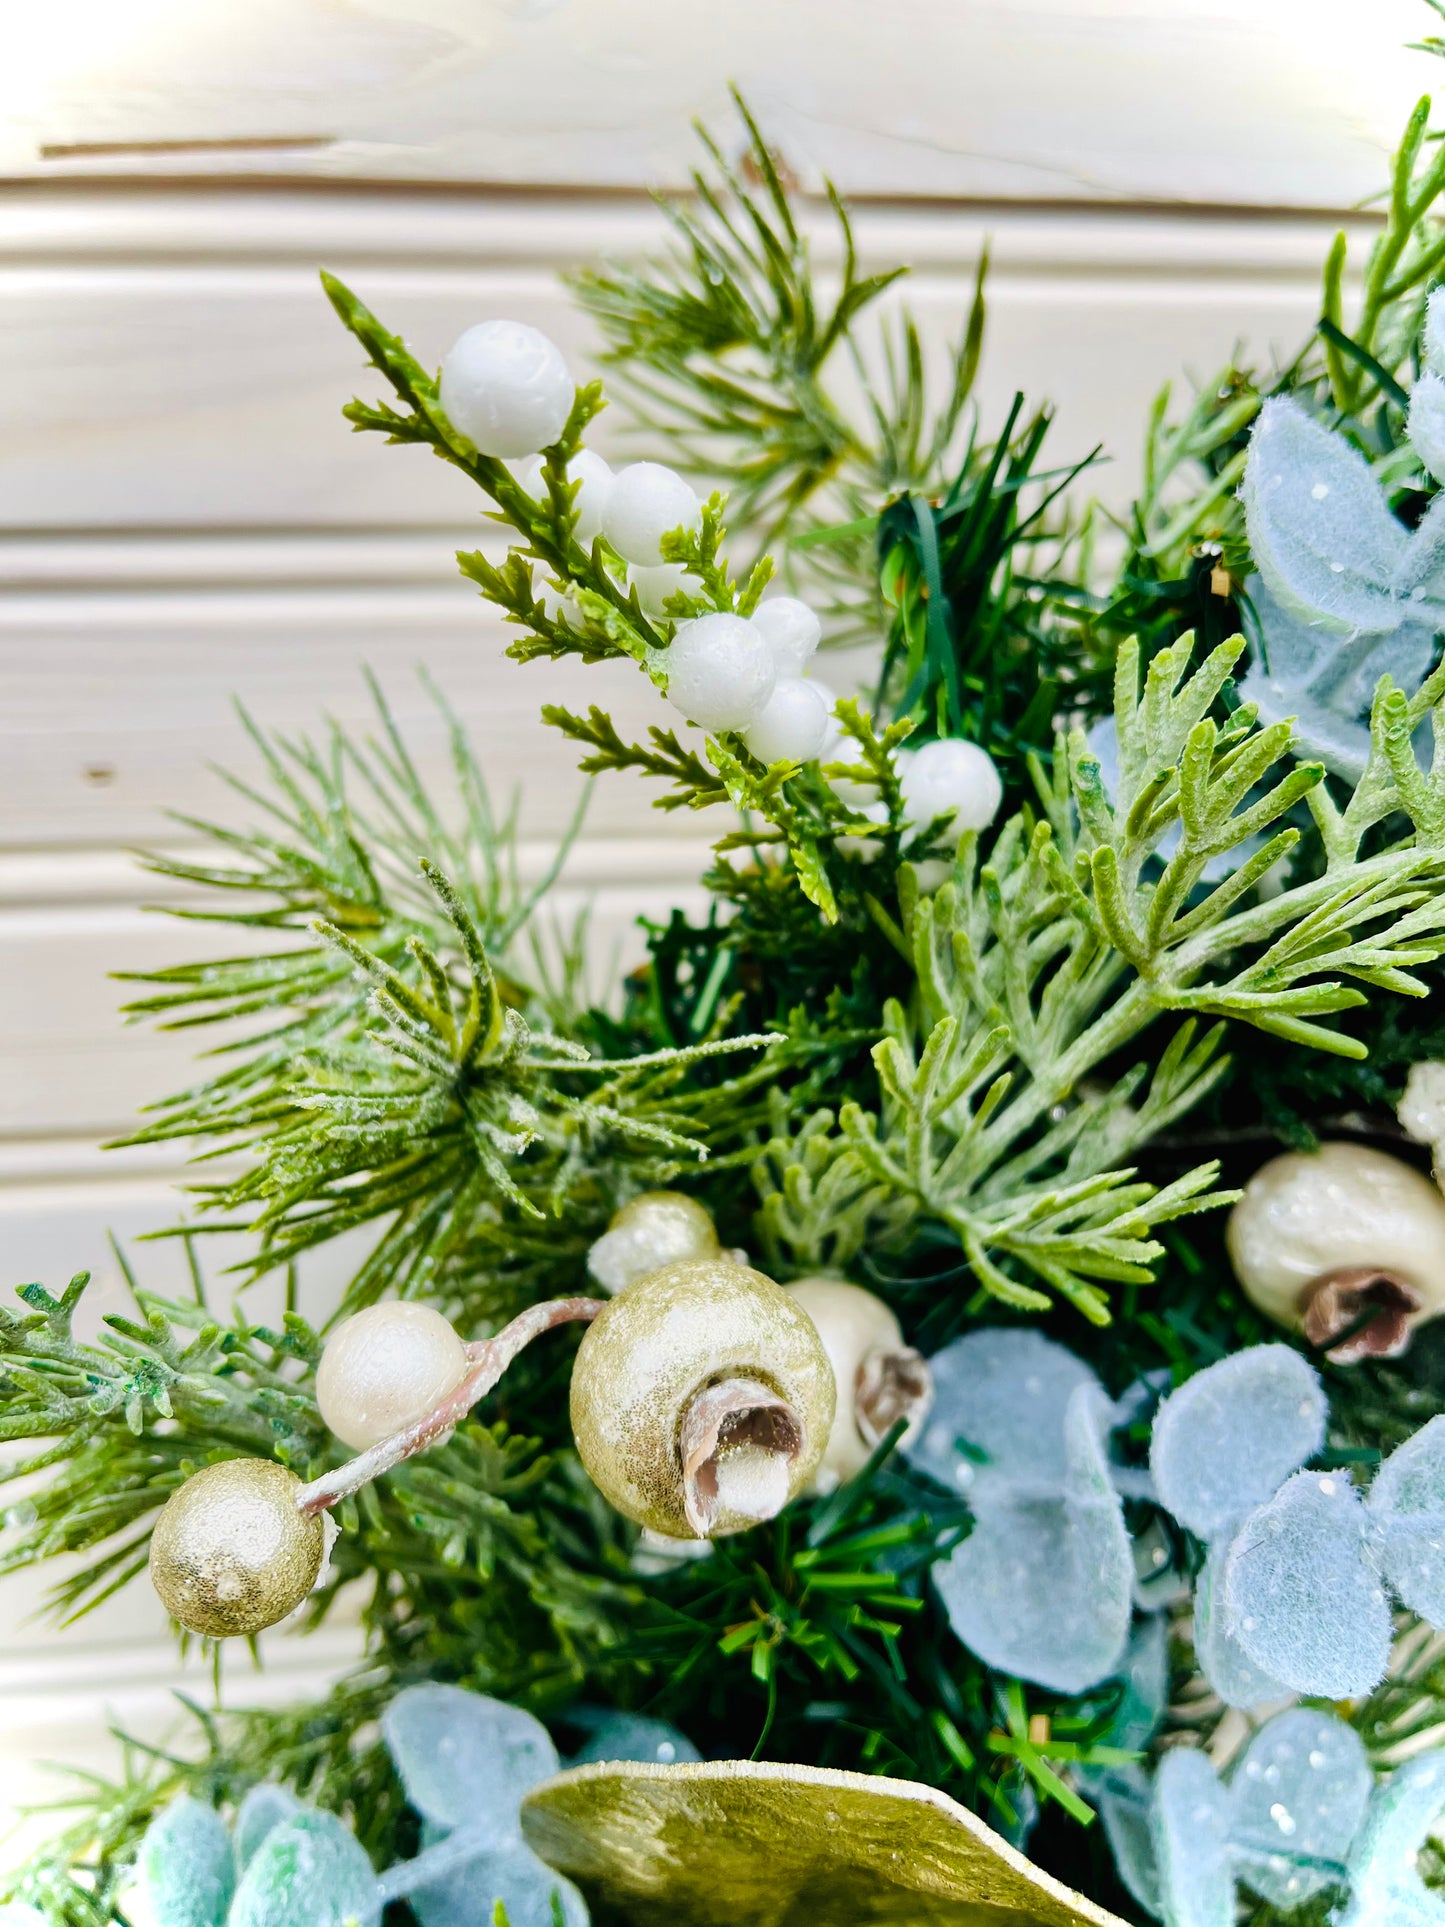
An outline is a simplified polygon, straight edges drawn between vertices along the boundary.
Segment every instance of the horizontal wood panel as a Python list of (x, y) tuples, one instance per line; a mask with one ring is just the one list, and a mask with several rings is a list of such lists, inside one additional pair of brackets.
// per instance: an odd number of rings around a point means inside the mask
[[(376, 390), (315, 284), (317, 260), (351, 277), (367, 300), (434, 366), (460, 330), (480, 316), (507, 313), (547, 328), (585, 372), (589, 333), (555, 279), (559, 267), (595, 256), (603, 247), (575, 206), (535, 210), (524, 258), (491, 258), (486, 217), (447, 225), (431, 262), (378, 262), (359, 251), (355, 230), (329, 242), (320, 216), (292, 259), (110, 261), (88, 258), (90, 223), (72, 237), (75, 252), (38, 255), (32, 224), (15, 223), (0, 256), (0, 302), (10, 350), (0, 384), (0, 521), (14, 530), (253, 528), (476, 528), (482, 503), (461, 478), (419, 449), (390, 449), (348, 432), (338, 411), (355, 389)], [(1143, 414), (1160, 384), (1189, 370), (1207, 379), (1241, 341), (1260, 359), (1292, 354), (1314, 318), (1328, 230), (1279, 228), (1274, 258), (1253, 229), (1201, 232), (1191, 252), (1162, 223), (1086, 225), (1088, 234), (1016, 218), (993, 235), (992, 317), (979, 393), (985, 425), (998, 422), (1015, 388), (1057, 405), (1060, 450), (1105, 445), (1114, 465), (1097, 478), (1101, 493), (1117, 504), (1133, 492)], [(962, 216), (933, 222), (916, 219), (889, 244), (886, 225), (869, 236), (878, 261), (912, 260), (919, 268), (908, 290), (937, 364), (962, 325), (985, 225)], [(616, 229), (637, 247), (657, 231), (652, 221), (621, 218)], [(616, 454), (619, 422), (603, 416), (597, 441)], [(208, 205), (218, 233), (224, 233), (229, 203), (217, 196)], [(502, 211), (504, 235), (515, 227), (515, 210)]]
[(896, 0), (885, 10), (828, 0), (737, 0), (722, 10), (698, 0), (375, 0), (339, 9), (323, 0), (129, 0), (57, 0), (24, 16), (0, 125), (0, 167), (12, 172), (219, 173), (636, 186), (683, 179), (697, 155), (690, 123), (699, 114), (733, 139), (727, 82), (740, 84), (790, 165), (807, 179), (831, 171), (848, 190), (885, 194), (1352, 204), (1380, 186), (1384, 156), (1415, 94), (1434, 80), (1430, 64), (1406, 50), (1430, 25), (1413, 0), (1212, 0)]

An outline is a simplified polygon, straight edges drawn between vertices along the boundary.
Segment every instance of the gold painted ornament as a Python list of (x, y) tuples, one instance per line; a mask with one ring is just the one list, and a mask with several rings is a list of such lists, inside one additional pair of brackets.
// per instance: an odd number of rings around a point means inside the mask
[(716, 1258), (721, 1252), (712, 1216), (700, 1202), (678, 1191), (659, 1190), (639, 1194), (618, 1209), (604, 1234), (592, 1244), (586, 1261), (590, 1278), (613, 1296), (643, 1277), (668, 1264), (687, 1260)]
[(835, 1405), (834, 1377), (816, 1328), (807, 1313), (762, 1273), (720, 1257), (668, 1265), (637, 1281), (603, 1307), (582, 1338), (571, 1379), (571, 1422), (577, 1449), (592, 1480), (616, 1509), (650, 1530), (676, 1538), (709, 1538), (739, 1531), (774, 1515), (807, 1486), (825, 1451)]
[(320, 1573), (325, 1551), (325, 1528), (320, 1517), (305, 1516), (297, 1505), (302, 1483), (291, 1471), (269, 1460), (238, 1458), (211, 1465), (193, 1475), (166, 1501), (153, 1532), (149, 1558), (150, 1577), (167, 1612), (189, 1631), (212, 1638), (252, 1635), (284, 1618), (306, 1598)]
[(533, 1852), (581, 1888), (590, 1906), (638, 1927), (915, 1927), (1125, 1927), (1123, 1922), (1037, 1868), (969, 1811), (925, 1784), (799, 1765), (733, 1761), (667, 1765), (616, 1761), (571, 1769), (533, 1786), (521, 1803), (522, 1831)]

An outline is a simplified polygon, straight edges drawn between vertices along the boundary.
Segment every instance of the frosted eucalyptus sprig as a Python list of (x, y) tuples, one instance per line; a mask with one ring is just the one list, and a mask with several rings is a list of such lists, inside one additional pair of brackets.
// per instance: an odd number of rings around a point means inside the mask
[[(1141, 687), (1138, 646), (1121, 648), (1114, 690), (1121, 767), (1111, 796), (1081, 731), (1038, 778), (1044, 818), (1025, 812), (1005, 824), (986, 856), (965, 837), (953, 879), (929, 898), (905, 887), (901, 927), (878, 909), (916, 973), (916, 997), (886, 1005), (884, 1038), (873, 1050), (881, 1087), (880, 1111), (845, 1105), (840, 1128), (865, 1170), (957, 1237), (979, 1285), (1020, 1308), (1045, 1309), (1054, 1290), (1099, 1323), (1109, 1316), (1101, 1284), (1148, 1280), (1158, 1224), (1222, 1200), (1206, 1164), (1157, 1191), (1127, 1168), (1130, 1155), (1200, 1101), (1223, 1073), (1221, 1023), (1198, 1035), (1203, 1016), (1244, 1023), (1304, 1046), (1358, 1058), (1366, 1047), (1327, 1020), (1366, 1002), (1360, 987), (1423, 997), (1427, 986), (1413, 971), (1445, 951), (1445, 870), (1436, 851), (1439, 778), (1419, 770), (1409, 746), (1410, 705), (1386, 684), (1375, 701), (1380, 755), (1360, 812), (1399, 808), (1416, 819), (1417, 835), (1376, 855), (1261, 897), (1255, 886), (1286, 863), (1300, 840), (1289, 813), (1321, 792), (1323, 769), (1290, 758), (1288, 724), (1259, 728), (1248, 705), (1220, 724), (1212, 712), (1245, 644), (1222, 644), (1191, 672), (1192, 637), (1156, 654)], [(1167, 1014), (1184, 1020), (1133, 1069), (1100, 1083), (1102, 1069)]]

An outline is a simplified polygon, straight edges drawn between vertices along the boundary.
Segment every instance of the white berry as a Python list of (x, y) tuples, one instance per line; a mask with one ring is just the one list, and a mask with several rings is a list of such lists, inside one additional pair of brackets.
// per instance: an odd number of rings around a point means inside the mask
[(574, 400), (574, 386), (561, 352), (546, 335), (524, 323), (499, 319), (479, 323), (461, 334), (441, 363), (440, 402), (451, 422), (484, 455), (506, 459), (530, 455), (555, 443), (565, 426)]
[(766, 764), (780, 761), (805, 762), (820, 756), (826, 744), (831, 711), (836, 698), (822, 683), (780, 674), (769, 697), (746, 732), (745, 741), (752, 754)]
[(614, 549), (629, 563), (650, 567), (662, 563), (661, 537), (680, 528), (691, 531), (700, 525), (701, 505), (694, 491), (678, 473), (660, 464), (639, 461), (624, 468), (615, 476), (603, 519), (603, 531)]
[(908, 822), (920, 830), (944, 813), (953, 812), (952, 834), (985, 829), (999, 810), (1003, 793), (1001, 780), (991, 758), (978, 745), (951, 737), (927, 743), (915, 752), (901, 752), (899, 778)]
[(667, 699), (688, 719), (706, 729), (747, 729), (772, 694), (775, 676), (771, 651), (752, 621), (727, 613), (716, 613), (680, 622), (668, 649), (659, 657), (667, 670)]
[(821, 630), (819, 619), (807, 604), (795, 597), (777, 596), (761, 602), (751, 617), (773, 649), (777, 673), (780, 678), (801, 676), (808, 660), (819, 645)]
[[(575, 518), (574, 537), (582, 547), (589, 549), (601, 529), (614, 478), (611, 466), (599, 455), (585, 448), (578, 451), (567, 464), (566, 474), (569, 482), (581, 485), (573, 499)], [(528, 463), (517, 478), (533, 499), (543, 500), (547, 494), (543, 459), (539, 456)]]
[(327, 1340), (317, 1372), (316, 1391), (321, 1418), (337, 1438), (355, 1450), (364, 1450), (423, 1417), (466, 1376), (470, 1362), (465, 1345), (451, 1324), (432, 1308), (418, 1303), (389, 1301), (366, 1308), (341, 1324)]
[(639, 602), (645, 614), (651, 617), (665, 616), (667, 600), (676, 594), (701, 595), (704, 586), (702, 580), (680, 563), (662, 563), (653, 567), (629, 566), (626, 585), (637, 590)]

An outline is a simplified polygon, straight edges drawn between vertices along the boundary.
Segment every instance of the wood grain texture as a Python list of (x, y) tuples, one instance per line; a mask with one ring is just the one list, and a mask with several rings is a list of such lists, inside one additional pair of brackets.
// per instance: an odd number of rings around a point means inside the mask
[(1350, 206), (1377, 187), (1384, 155), (1414, 96), (1434, 79), (1429, 63), (1405, 50), (1430, 24), (1414, 0), (1212, 0), (896, 0), (885, 10), (829, 0), (738, 0), (722, 9), (701, 0), (371, 0), (341, 8), (320, 0), (134, 0), (54, 0), (15, 22), (0, 130), (0, 166), (9, 172), (217, 173), (628, 186), (680, 180), (693, 160), (692, 117), (727, 122), (726, 82), (740, 82), (790, 163), (805, 178), (831, 171), (851, 193)]

